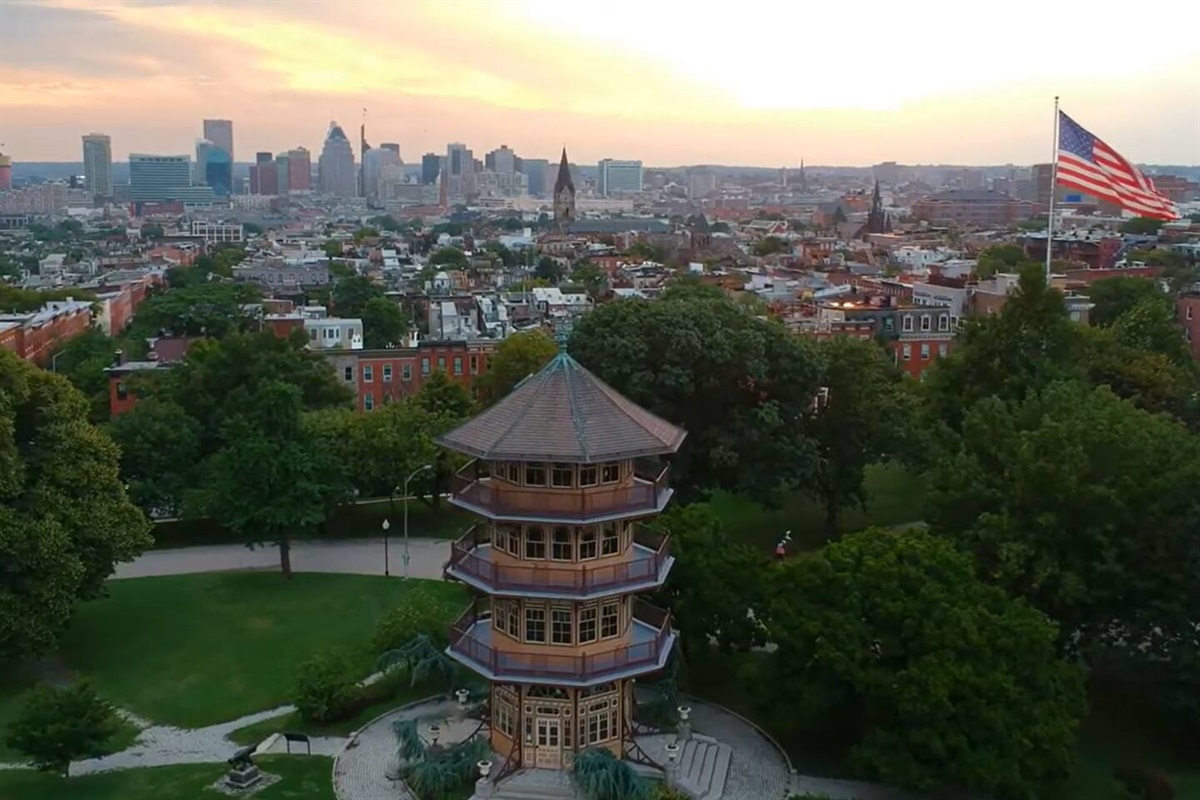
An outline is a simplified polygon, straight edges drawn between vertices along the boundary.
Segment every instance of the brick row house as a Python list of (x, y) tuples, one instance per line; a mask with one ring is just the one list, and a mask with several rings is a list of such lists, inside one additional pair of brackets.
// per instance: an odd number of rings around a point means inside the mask
[(19, 357), (44, 368), (52, 366), (54, 357), (70, 339), (86, 331), (92, 324), (93, 308), (91, 302), (68, 298), (46, 302), (41, 309), (30, 313), (0, 314), (0, 347), (14, 353)]
[(378, 350), (331, 350), (324, 353), (341, 382), (353, 391), (357, 410), (368, 412), (384, 404), (407, 397), (418, 392), (426, 379), (435, 371), (440, 371), (473, 393), (476, 380), (487, 371), (497, 343), (493, 340), (447, 341), (424, 340), (413, 343), (406, 347)]

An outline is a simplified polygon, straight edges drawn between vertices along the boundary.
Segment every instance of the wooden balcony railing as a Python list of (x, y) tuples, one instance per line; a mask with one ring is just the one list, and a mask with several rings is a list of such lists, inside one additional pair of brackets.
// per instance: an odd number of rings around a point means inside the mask
[(623, 560), (594, 563), (585, 562), (577, 566), (564, 566), (561, 562), (534, 561), (518, 564), (500, 563), (489, 556), (496, 550), (480, 551), (480, 547), (489, 543), (488, 528), (484, 523), (472, 527), (452, 545), (451, 554), (447, 567), (475, 578), (493, 589), (513, 590), (556, 591), (579, 595), (656, 581), (669, 555), (669, 534), (653, 531), (638, 525), (634, 530), (634, 543), (647, 549), (630, 547)]
[(654, 477), (637, 477), (630, 483), (579, 489), (532, 488), (517, 486), (483, 475), (473, 460), (454, 475), (451, 488), (453, 498), (460, 502), (497, 515), (556, 521), (577, 521), (655, 512), (665, 503), (669, 489), (669, 467), (665, 467)]
[(651, 640), (632, 644), (617, 644), (610, 650), (574, 655), (549, 652), (520, 652), (498, 648), (489, 643), (502, 635), (492, 630), (488, 641), (472, 635), (478, 623), (490, 624), (491, 614), (490, 603), (486, 598), (475, 602), (453, 625), (450, 638), (450, 649), (469, 661), (484, 667), (497, 678), (517, 680), (560, 680), (595, 681), (659, 665), (669, 645), (672, 630), (670, 613), (637, 599), (633, 605), (634, 618), (655, 630), (656, 634)]

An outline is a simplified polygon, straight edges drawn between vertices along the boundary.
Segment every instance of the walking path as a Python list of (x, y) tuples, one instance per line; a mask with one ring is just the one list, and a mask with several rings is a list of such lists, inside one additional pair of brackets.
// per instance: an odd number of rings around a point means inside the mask
[[(149, 551), (131, 562), (117, 565), (113, 579), (119, 579), (238, 570), (279, 570), (279, 555), (276, 547), (260, 547), (252, 550), (241, 544), (199, 546), (176, 549)], [(303, 541), (292, 543), (291, 564), (294, 572), (314, 572), (375, 575), (384, 575), (384, 544), (381, 538), (363, 539)], [(411, 538), (408, 547), (410, 558), (407, 575), (412, 578), (441, 579), (443, 564), (449, 559), (451, 542), (445, 539)], [(405, 547), (402, 539), (389, 537), (389, 570), (392, 576), (404, 576), (403, 556)]]

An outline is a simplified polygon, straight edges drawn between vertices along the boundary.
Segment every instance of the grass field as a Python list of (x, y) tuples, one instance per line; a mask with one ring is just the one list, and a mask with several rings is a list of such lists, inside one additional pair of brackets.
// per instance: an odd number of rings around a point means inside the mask
[[(809, 496), (797, 491), (787, 495), (778, 509), (768, 509), (748, 499), (718, 491), (710, 501), (713, 509), (721, 518), (726, 531), (756, 548), (771, 549), (787, 530), (792, 530), (794, 550), (811, 550), (822, 546), (829, 538), (825, 530), (823, 508)], [(866, 473), (867, 507), (844, 512), (839, 521), (839, 532), (851, 532), (874, 526), (889, 526), (921, 520), (923, 497), (922, 485), (919, 477), (894, 464), (878, 464), (868, 468)]]
[[(300, 573), (290, 583), (275, 573), (235, 572), (114, 581), (108, 586), (110, 597), (80, 605), (63, 641), (59, 656), (72, 671), (90, 678), (107, 699), (157, 723), (197, 728), (288, 703), (297, 663), (326, 648), (340, 645), (361, 653), (363, 675), (370, 673), (373, 662), (365, 646), (382, 612), (402, 602), (407, 591), (420, 584), (444, 603), (447, 625), (465, 603), (465, 595), (458, 585), (429, 581), (401, 581), (379, 577)], [(0, 719), (11, 702), (7, 683), (0, 692)]]
[[(0, 800), (192, 800), (229, 797), (209, 787), (227, 771), (225, 765), (184, 765), (128, 770), (66, 779), (41, 773), (22, 771), (0, 771)], [(264, 771), (280, 775), (283, 779), (254, 796), (258, 800), (334, 800), (331, 779), (332, 766), (330, 758), (299, 756), (275, 756), (256, 759)]]
[[(381, 523), (389, 517), (393, 534), (400, 535), (403, 504), (397, 500), (393, 509), (387, 499), (340, 506), (315, 537), (325, 539), (368, 538), (381, 535)], [(155, 539), (154, 549), (165, 549), (207, 544), (243, 543), (244, 538), (205, 519), (156, 522), (153, 532)], [(409, 504), (409, 527), (411, 536), (442, 538), (456, 538), (474, 523), (473, 517), (443, 501), (436, 512), (422, 502), (413, 500)]]

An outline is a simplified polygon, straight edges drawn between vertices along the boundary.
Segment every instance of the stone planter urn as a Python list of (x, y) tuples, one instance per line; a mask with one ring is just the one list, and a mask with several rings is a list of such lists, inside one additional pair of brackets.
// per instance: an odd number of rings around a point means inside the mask
[(493, 762), (489, 760), (480, 760), (476, 765), (479, 770), (480, 777), (486, 779), (488, 778), (493, 767)]
[(690, 718), (691, 708), (688, 706), (678, 706), (679, 720), (677, 728), (678, 739), (685, 741), (691, 739), (691, 727)]

